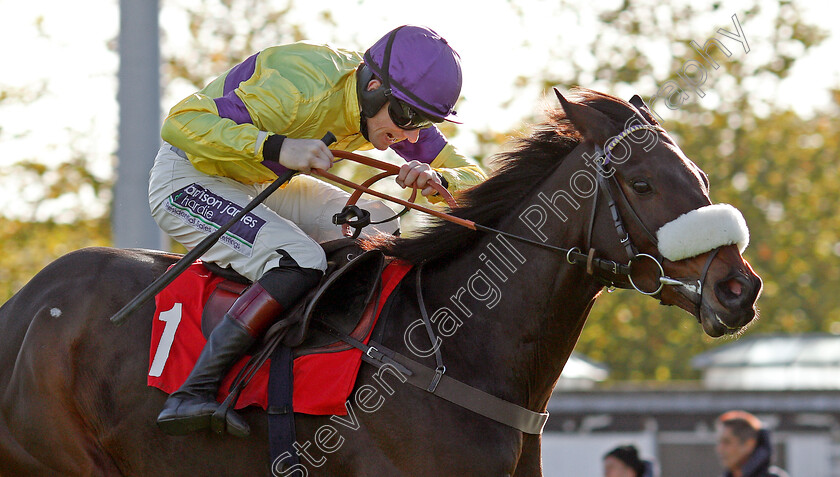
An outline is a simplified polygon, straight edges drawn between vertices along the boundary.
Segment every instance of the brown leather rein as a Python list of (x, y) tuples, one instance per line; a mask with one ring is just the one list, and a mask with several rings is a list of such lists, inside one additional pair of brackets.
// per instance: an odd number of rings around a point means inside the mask
[[(579, 247), (565, 248), (544, 243), (478, 224), (470, 220), (464, 219), (371, 189), (370, 185), (385, 177), (398, 174), (401, 167), (396, 165), (346, 151), (340, 150), (332, 150), (333, 155), (338, 158), (349, 160), (385, 171), (372, 177), (360, 185), (320, 169), (313, 169), (313, 173), (334, 182), (355, 190), (347, 204), (352, 205), (364, 193), (402, 205), (407, 208), (419, 211), (472, 230), (495, 234), (556, 252), (564, 255), (568, 263), (585, 267), (591, 275), (596, 270), (615, 275), (629, 276), (631, 272), (630, 264), (619, 263), (614, 261), (595, 257), (591, 254), (582, 253)], [(432, 187), (443, 197), (450, 208), (456, 207), (457, 203), (450, 193), (441, 184), (433, 183)], [(411, 201), (416, 197), (416, 189), (412, 196)]]
[[(359, 197), (364, 193), (402, 205), (466, 227), (476, 231), (474, 223), (414, 203), (416, 197), (417, 189), (414, 190), (409, 201), (374, 190), (370, 188), (372, 184), (383, 178), (399, 174), (400, 167), (396, 165), (346, 151), (340, 150), (331, 150), (334, 156), (341, 159), (345, 159), (382, 170), (383, 172), (372, 177), (360, 185), (321, 169), (313, 169), (314, 173), (324, 178), (355, 190), (347, 202), (348, 206), (355, 204)], [(456, 208), (457, 204), (451, 193), (438, 183), (430, 184), (434, 189), (446, 202), (450, 208)]]

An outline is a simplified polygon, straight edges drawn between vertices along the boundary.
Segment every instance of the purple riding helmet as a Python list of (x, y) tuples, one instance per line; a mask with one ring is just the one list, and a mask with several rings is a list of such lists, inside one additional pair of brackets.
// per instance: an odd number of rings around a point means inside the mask
[[(462, 76), (459, 56), (440, 35), (426, 27), (404, 25), (393, 30), (376, 42), (364, 55), (364, 61), (357, 73), (357, 88), (362, 114), (362, 132), (366, 130), (364, 118), (373, 117), (388, 101), (389, 115), (397, 126), (404, 129), (419, 129), (445, 120), (455, 122), (452, 118), (456, 113), (454, 106), (459, 97), (462, 84)], [(372, 91), (367, 91), (367, 85), (372, 78), (377, 78), (382, 82), (382, 86)]]

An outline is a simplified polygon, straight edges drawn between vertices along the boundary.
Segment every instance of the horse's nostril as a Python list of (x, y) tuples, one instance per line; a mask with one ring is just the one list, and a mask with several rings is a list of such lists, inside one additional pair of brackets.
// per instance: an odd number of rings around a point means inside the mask
[(742, 294), (743, 286), (739, 281), (733, 278), (727, 281), (726, 285), (727, 285), (730, 292), (736, 296), (740, 296)]
[(715, 289), (718, 300), (725, 306), (732, 307), (743, 306), (749, 301), (750, 285), (749, 281), (745, 277), (735, 276), (717, 283)]

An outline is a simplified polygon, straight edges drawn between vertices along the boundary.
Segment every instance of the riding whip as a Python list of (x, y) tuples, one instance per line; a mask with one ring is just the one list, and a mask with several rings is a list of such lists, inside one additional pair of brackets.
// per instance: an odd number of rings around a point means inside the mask
[[(208, 250), (234, 225), (280, 187), (291, 179), (297, 171), (288, 170), (275, 180), (242, 209), (228, 222), (220, 227), (213, 233), (209, 235), (139, 294), (109, 319), (116, 325), (121, 325), (127, 317), (160, 292)], [(321, 140), (328, 146), (337, 140), (332, 132), (328, 132)]]

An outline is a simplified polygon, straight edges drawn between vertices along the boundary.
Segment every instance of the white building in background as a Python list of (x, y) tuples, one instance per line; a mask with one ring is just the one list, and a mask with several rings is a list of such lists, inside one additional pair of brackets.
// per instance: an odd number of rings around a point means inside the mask
[(708, 389), (789, 390), (840, 390), (840, 336), (825, 334), (806, 334), (802, 335), (767, 335), (745, 338), (697, 356), (691, 361), (694, 367), (703, 371), (704, 386)]
[(607, 367), (600, 363), (593, 361), (578, 353), (573, 352), (569, 358), (565, 366), (562, 374), (555, 387), (555, 392), (562, 390), (574, 390), (593, 389), (597, 383), (605, 381), (607, 379), (609, 372)]
[(722, 473), (714, 452), (715, 436), (714, 422), (721, 413), (734, 409), (742, 409), (757, 415), (771, 431), (775, 450), (775, 462), (795, 477), (840, 477), (840, 335), (810, 334), (806, 335), (757, 335), (744, 338), (695, 357), (692, 364), (703, 373), (702, 381), (651, 387), (620, 384), (600, 388), (595, 384), (606, 379), (604, 366), (595, 366), (601, 374), (574, 378), (588, 382), (588, 387), (567, 388), (559, 383), (548, 405), (550, 415), (543, 438), (543, 460), (546, 477), (596, 477), (601, 475), (601, 457), (616, 445), (635, 444), (642, 456), (656, 461), (662, 477), (716, 477)]

